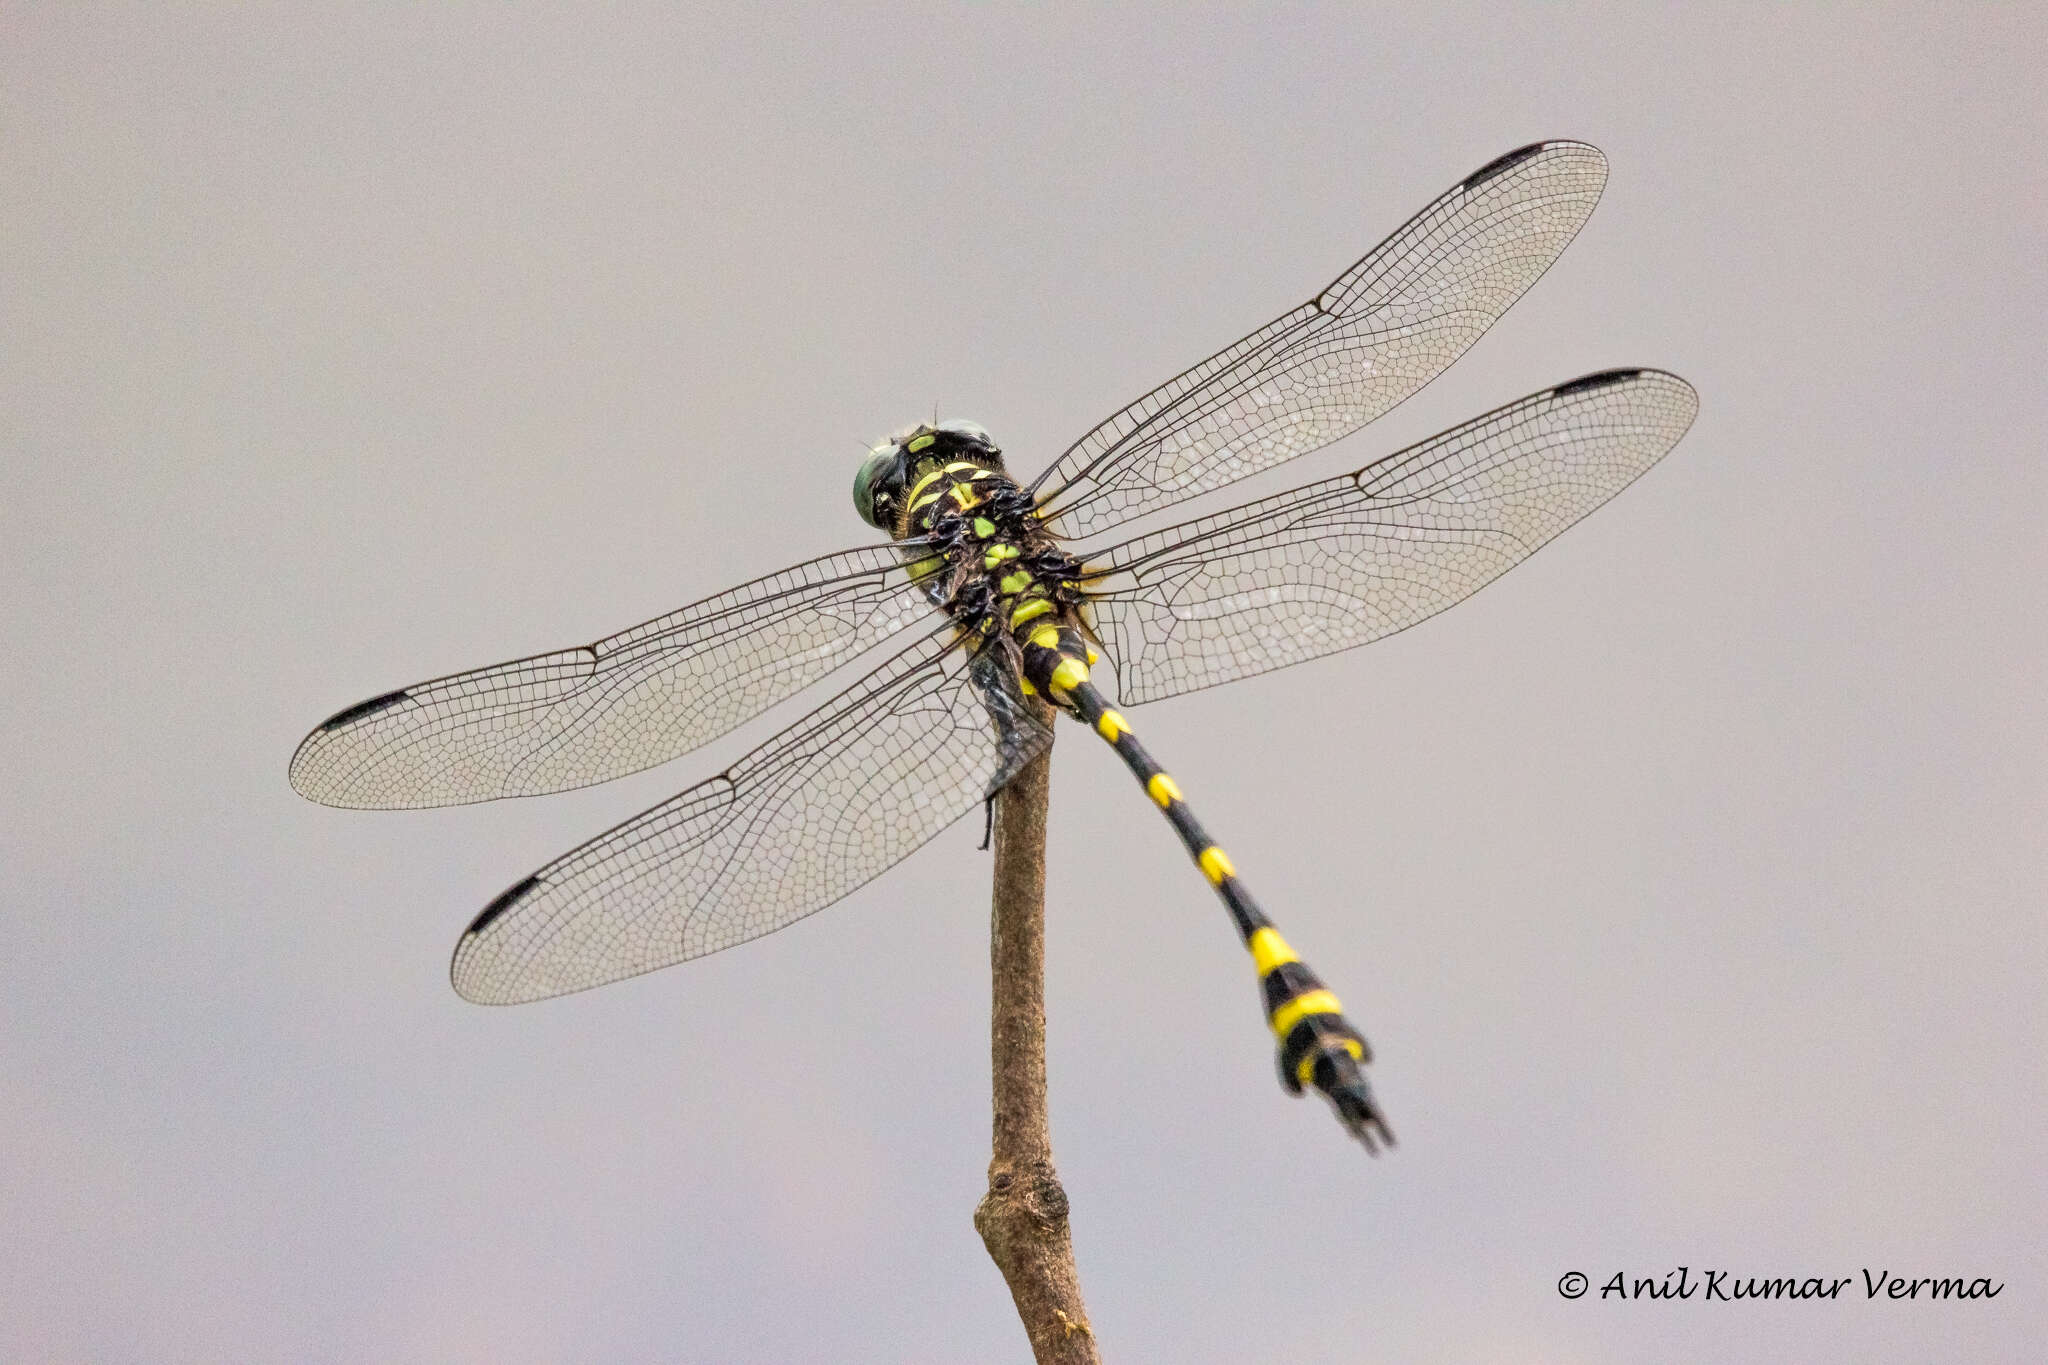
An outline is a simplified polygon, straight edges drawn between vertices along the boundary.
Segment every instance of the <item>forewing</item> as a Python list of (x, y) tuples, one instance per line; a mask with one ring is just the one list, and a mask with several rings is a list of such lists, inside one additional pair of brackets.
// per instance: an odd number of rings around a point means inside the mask
[(1476, 592), (1626, 486), (1677, 444), (1697, 413), (1697, 395), (1682, 379), (1656, 370), (1599, 373), (1535, 394), (1355, 472), (1131, 541), (1111, 550), (1089, 572), (1094, 624), (1117, 671), (1119, 699), (1129, 706), (1215, 685), (1364, 644), (1408, 627)]
[(1059, 535), (1080, 538), (1249, 476), (1342, 437), (1387, 412), (1450, 365), (1552, 264), (1589, 216), (1606, 181), (1605, 156), (1584, 142), (1552, 141), (1525, 147), (1491, 162), (1432, 203), (1311, 300), (1147, 394), (1085, 435), (1032, 485)]
[(819, 679), (857, 653), (912, 623), (931, 619), (932, 605), (909, 581), (899, 546), (876, 546), (821, 558), (735, 588), (595, 643), (482, 668), (401, 689), (339, 712), (303, 739), (290, 764), (290, 782), (302, 795), (325, 804), (355, 808), (420, 808), (552, 792), (601, 782), (658, 764), (706, 743)]
[(550, 863), (494, 901), (463, 934), (450, 973), (457, 992), (478, 1003), (519, 1003), (581, 990), (708, 954), (777, 930), (836, 901), (896, 863), (991, 794), (1050, 740), (1050, 730), (1022, 703), (1012, 672), (957, 648), (944, 635), (922, 642), (733, 766)]

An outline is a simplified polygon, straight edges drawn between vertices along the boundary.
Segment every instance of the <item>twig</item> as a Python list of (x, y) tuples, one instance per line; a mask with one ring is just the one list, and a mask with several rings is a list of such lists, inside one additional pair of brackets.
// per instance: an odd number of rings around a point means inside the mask
[(1052, 1161), (1046, 1095), (1043, 937), (1046, 833), (1050, 748), (1024, 768), (996, 799), (994, 839), (994, 883), (991, 921), (993, 1109), (993, 1146), (988, 1189), (975, 1210), (974, 1221), (988, 1251), (1007, 1282), (1039, 1365), (1093, 1365), (1100, 1360), (1084, 1310), (1070, 1239), (1067, 1198)]

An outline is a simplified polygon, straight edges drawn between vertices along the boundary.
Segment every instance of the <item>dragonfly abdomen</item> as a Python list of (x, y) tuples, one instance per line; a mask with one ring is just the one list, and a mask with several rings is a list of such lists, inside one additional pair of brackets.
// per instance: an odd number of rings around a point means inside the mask
[(1291, 1094), (1313, 1086), (1331, 1103), (1343, 1125), (1370, 1151), (1394, 1141), (1361, 1070), (1371, 1054), (1363, 1035), (1343, 1016), (1341, 1003), (1279, 933), (1237, 874), (1231, 859), (1200, 824), (1177, 784), (1142, 746), (1125, 720), (1090, 682), (1077, 631), (1070, 626), (1045, 628), (1026, 650), (1026, 678), (1109, 743), (1164, 815), (1233, 918), (1258, 971), (1267, 1020), (1276, 1040), (1280, 1079)]

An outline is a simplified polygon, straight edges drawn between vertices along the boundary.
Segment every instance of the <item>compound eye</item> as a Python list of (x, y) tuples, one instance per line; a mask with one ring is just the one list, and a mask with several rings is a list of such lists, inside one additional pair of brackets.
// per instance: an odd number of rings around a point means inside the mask
[(900, 449), (893, 444), (874, 448), (858, 470), (854, 481), (853, 494), (856, 509), (864, 521), (877, 529), (887, 531), (892, 529), (893, 513), (887, 491), (890, 479), (898, 464)]

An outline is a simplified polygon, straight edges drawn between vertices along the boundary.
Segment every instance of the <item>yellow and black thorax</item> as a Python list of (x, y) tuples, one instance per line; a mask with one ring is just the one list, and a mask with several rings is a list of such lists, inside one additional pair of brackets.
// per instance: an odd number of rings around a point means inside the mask
[(934, 604), (953, 618), (970, 647), (992, 646), (1010, 656), (1026, 691), (1056, 693), (1064, 664), (1091, 660), (1077, 581), (1082, 567), (1043, 526), (1032, 500), (1004, 470), (1000, 450), (984, 430), (970, 423), (950, 422), (938, 427), (918, 426), (877, 447), (855, 481), (855, 500), (864, 517), (902, 543), (912, 574)]

